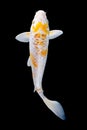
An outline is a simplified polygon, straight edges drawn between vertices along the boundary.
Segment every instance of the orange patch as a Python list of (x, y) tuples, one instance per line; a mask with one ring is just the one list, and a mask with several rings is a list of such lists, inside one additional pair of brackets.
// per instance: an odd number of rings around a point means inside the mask
[(44, 44), (44, 42), (43, 41), (39, 41), (39, 45), (43, 46)]
[(42, 39), (46, 39), (46, 34), (42, 34), (41, 37)]
[(36, 38), (40, 38), (40, 33), (37, 34), (36, 33), (34, 37)]
[(32, 63), (35, 68), (39, 67), (38, 66), (36, 59), (33, 54), (30, 54), (30, 58)]
[(35, 45), (38, 45), (39, 41), (39, 39), (35, 39)]
[(38, 33), (36, 34), (35, 34), (34, 38), (38, 40), (38, 38), (40, 38), (44, 40), (45, 38), (46, 40), (46, 34), (42, 34)]
[(46, 48), (44, 51), (43, 49), (40, 53), (41, 56), (45, 57), (47, 54), (48, 50)]

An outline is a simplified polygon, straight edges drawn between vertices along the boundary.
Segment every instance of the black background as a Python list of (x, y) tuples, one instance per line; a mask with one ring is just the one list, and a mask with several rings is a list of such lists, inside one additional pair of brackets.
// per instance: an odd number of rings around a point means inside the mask
[[(12, 129), (14, 128), (33, 129), (51, 129), (51, 128), (56, 130), (59, 129), (63, 130), (68, 129), (77, 129), (80, 127), (81, 115), (80, 101), (81, 101), (80, 89), (79, 85), (81, 85), (82, 81), (80, 76), (82, 71), (80, 66), (81, 58), (81, 51), (78, 34), (80, 29), (78, 25), (79, 19), (79, 5), (78, 8), (75, 2), (64, 2), (63, 0), (59, 1), (53, 1), (43, 0), (45, 1), (37, 0), (33, 0), (31, 1), (17, 1), (19, 2), (14, 1), (8, 2), (7, 5), (6, 10), (3, 15), (5, 31), (3, 34), (5, 36), (3, 41), (4, 45), (3, 56), (4, 54), (3, 69), (4, 75), (1, 77), (4, 77), (3, 88), (4, 89), (2, 99), (4, 99), (3, 108), (4, 112), (3, 113), (3, 121), (4, 119), (6, 124), (2, 125)], [(59, 101), (62, 105), (65, 111), (67, 119), (66, 121), (63, 121), (57, 117), (48, 109), (40, 98), (37, 94), (33, 92), (34, 88), (31, 72), (31, 68), (27, 68), (27, 60), (29, 56), (29, 49), (28, 51), (29, 45), (26, 43), (21, 43), (15, 40), (15, 36), (20, 33), (27, 31), (29, 31), (31, 23), (36, 11), (43, 10), (47, 12), (47, 17), (49, 21), (50, 30), (54, 29), (58, 29), (63, 30), (64, 34), (59, 37), (50, 41), (49, 46), (49, 50), (47, 62), (44, 74), (43, 81), (43, 87), (45, 95), (50, 99)]]

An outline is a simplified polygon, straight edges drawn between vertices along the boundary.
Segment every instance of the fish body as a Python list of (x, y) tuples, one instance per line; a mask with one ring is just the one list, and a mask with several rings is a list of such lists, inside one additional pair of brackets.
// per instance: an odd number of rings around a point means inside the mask
[(49, 26), (48, 20), (46, 14), (43, 10), (38, 10), (40, 11), (37, 11), (35, 15), (30, 28), (30, 32), (25, 32), (18, 35), (16, 37), (17, 40), (23, 42), (29, 42), (29, 49), (30, 55), (28, 59), (27, 64), (29, 67), (30, 65), (32, 70), (32, 74), (34, 85), (34, 91), (36, 91), (42, 99), (43, 101), (46, 105), (55, 115), (64, 120), (65, 120), (65, 114), (63, 109), (60, 103), (55, 101), (50, 100), (44, 95), (42, 85), (42, 81), (44, 72), (47, 59), (48, 52), (49, 40), (52, 39), (53, 39), (59, 36), (64, 32), (60, 30), (54, 30), (50, 31)]
[(32, 23), (30, 31), (30, 47), (29, 45), (30, 49), (29, 47), (30, 51), (30, 59), (32, 71), (32, 73), (34, 84), (34, 88), (35, 86), (34, 90), (38, 92), (42, 91), (42, 80), (45, 67), (47, 58), (48, 50), (49, 40), (48, 36), (49, 32), (48, 20), (47, 19), (44, 11), (38, 11), (35, 16)]

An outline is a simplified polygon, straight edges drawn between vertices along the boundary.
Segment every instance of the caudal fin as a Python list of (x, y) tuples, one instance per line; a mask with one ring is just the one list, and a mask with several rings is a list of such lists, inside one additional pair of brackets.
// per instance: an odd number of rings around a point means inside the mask
[(39, 96), (41, 97), (43, 101), (46, 105), (55, 115), (63, 120), (65, 120), (66, 119), (64, 111), (62, 106), (59, 102), (50, 100), (44, 96), (43, 92), (38, 92)]

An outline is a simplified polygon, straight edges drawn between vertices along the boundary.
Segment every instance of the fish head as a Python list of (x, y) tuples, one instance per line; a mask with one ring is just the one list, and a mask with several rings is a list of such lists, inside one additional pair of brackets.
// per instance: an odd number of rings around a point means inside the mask
[(42, 10), (40, 10), (36, 12), (34, 18), (32, 22), (31, 28), (31, 32), (35, 33), (40, 32), (38, 33), (43, 33), (48, 34), (49, 33), (49, 29), (48, 20), (46, 14), (47, 13)]

